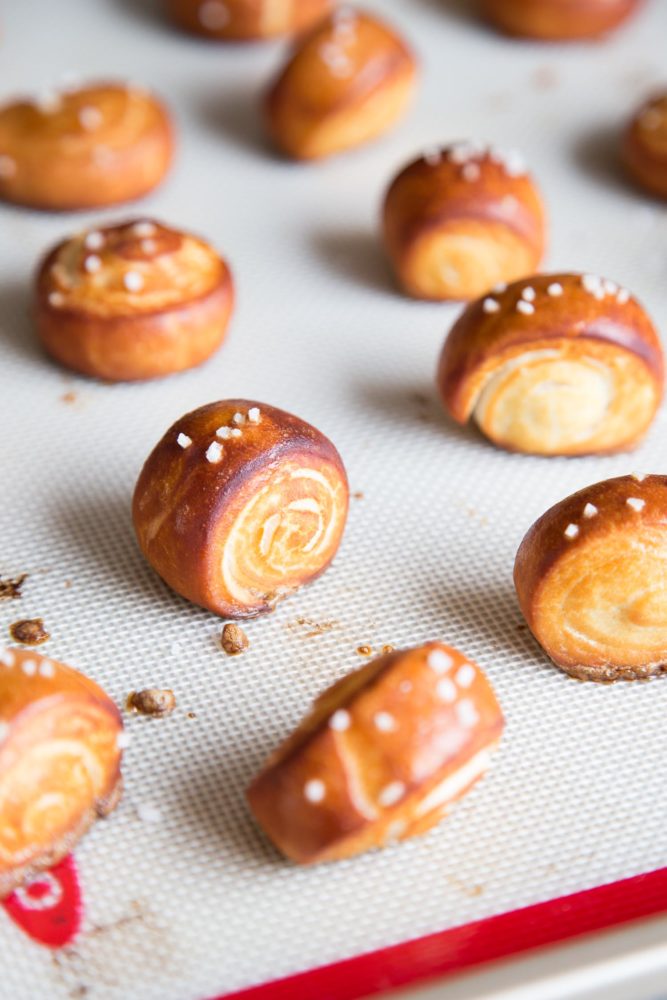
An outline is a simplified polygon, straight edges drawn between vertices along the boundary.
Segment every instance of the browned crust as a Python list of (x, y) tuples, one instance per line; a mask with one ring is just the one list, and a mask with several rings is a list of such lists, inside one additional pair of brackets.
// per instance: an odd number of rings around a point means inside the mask
[[(503, 729), (503, 717), (492, 688), (477, 667), (474, 682), (465, 692), (479, 714), (474, 729), (460, 731), (454, 708), (439, 701), (435, 692), (438, 678), (426, 664), (428, 655), (435, 650), (446, 651), (452, 661), (451, 676), (468, 660), (461, 653), (436, 642), (416, 649), (389, 653), (353, 672), (323, 692), (299, 727), (272, 755), (246, 792), (253, 815), (273, 842), (290, 859), (304, 865), (343, 858), (386, 843), (394, 835), (400, 840), (424, 832), (442, 817), (442, 808), (422, 815), (417, 808), (426, 794), (483, 750), (496, 746)], [(395, 781), (405, 786), (400, 799), (372, 814), (367, 812), (379, 791)], [(304, 793), (307, 781), (315, 776), (326, 786), (326, 796), (319, 802), (309, 801)], [(329, 724), (334, 712), (344, 708), (350, 719), (346, 731), (337, 730)], [(375, 721), (380, 713), (388, 713), (395, 726), (391, 731), (380, 731)], [(471, 778), (450, 801), (462, 795), (475, 779)], [(391, 834), (399, 821), (403, 832)], [(410, 685), (409, 693), (403, 693), (406, 682)]]
[(481, 0), (481, 11), (484, 16), (502, 30), (510, 35), (546, 41), (563, 41), (593, 38), (613, 30), (640, 8), (644, 0)]
[[(0, 109), (0, 153), (8, 155), (16, 164), (16, 173), (10, 177), (0, 178), (0, 199), (34, 208), (53, 211), (77, 211), (136, 200), (155, 188), (162, 180), (170, 167), (174, 150), (174, 129), (166, 107), (153, 94), (146, 94), (144, 99), (152, 112), (151, 121), (134, 143), (113, 151), (113, 163), (108, 165), (94, 161), (94, 149), (105, 145), (105, 137), (102, 132), (91, 132), (87, 157), (59, 157), (58, 141), (53, 141), (49, 147), (41, 149), (37, 165), (28, 140), (20, 141), (2, 121), (2, 109)], [(103, 81), (83, 89), (92, 93), (107, 88), (117, 90), (120, 85)], [(95, 107), (95, 101), (92, 97), (89, 104)]]
[(230, 16), (229, 21), (218, 29), (205, 26), (198, 15), (204, 0), (167, 0), (166, 5), (168, 14), (177, 25), (187, 31), (200, 37), (226, 42), (240, 42), (259, 41), (285, 34), (295, 34), (307, 30), (328, 14), (332, 6), (332, 0), (294, 0), (287, 23), (274, 29), (267, 30), (263, 16), (263, 10), (267, 5), (267, 0), (224, 0), (224, 4)]
[[(546, 238), (546, 212), (539, 192), (530, 175), (511, 176), (487, 154), (469, 160), (480, 169), (480, 179), (474, 182), (466, 181), (462, 175), (462, 166), (449, 159), (449, 147), (442, 150), (439, 163), (429, 163), (423, 156), (408, 164), (392, 181), (385, 196), (382, 214), (385, 245), (399, 278), (412, 248), (419, 239), (452, 223), (487, 222), (507, 227), (528, 246), (532, 253), (535, 270), (544, 254)], [(508, 198), (512, 199), (510, 211), (506, 207)]]
[(48, 254), (39, 267), (36, 284), (35, 322), (38, 335), (46, 351), (65, 367), (92, 377), (113, 381), (147, 380), (195, 367), (207, 360), (224, 341), (234, 304), (234, 285), (230, 269), (222, 259), (218, 282), (205, 293), (162, 309), (104, 316), (81, 308), (51, 306), (48, 295), (54, 289), (49, 277), (52, 264), (67, 241), (63, 241)]
[[(322, 22), (298, 42), (291, 56), (266, 93), (264, 105), (264, 115), (268, 131), (278, 147), (292, 158), (309, 160), (322, 154), (310, 152), (308, 138), (314, 129), (344, 114), (351, 117), (364, 114), (366, 102), (402, 79), (412, 80), (416, 74), (417, 64), (415, 56), (405, 41), (383, 21), (362, 12), (356, 12), (357, 23), (367, 36), (364, 40), (364, 64), (362, 70), (349, 79), (340, 80), (331, 92), (331, 75), (323, 64), (316, 74), (303, 69), (315, 51), (335, 37), (335, 15)], [(326, 90), (329, 95), (324, 102), (321, 96)]]
[[(440, 357), (437, 380), (444, 406), (458, 423), (465, 423), (470, 416), (469, 384), (477, 372), (494, 357), (499, 357), (517, 347), (535, 349), (557, 340), (584, 341), (588, 339), (602, 341), (632, 353), (643, 361), (661, 396), (664, 377), (664, 362), (660, 339), (646, 312), (634, 297), (622, 304), (612, 295), (599, 300), (585, 290), (580, 274), (535, 275), (515, 283), (500, 295), (488, 294), (500, 304), (499, 311), (487, 315), (482, 304), (487, 295), (467, 307), (448, 335)], [(523, 289), (531, 286), (540, 298), (534, 315), (523, 315), (515, 310)], [(551, 298), (545, 291), (553, 282), (563, 286), (563, 295)]]
[[(214, 590), (211, 583), (217, 576), (214, 565), (219, 556), (218, 540), (248, 498), (246, 493), (263, 473), (270, 474), (287, 461), (327, 465), (334, 469), (343, 486), (347, 505), (349, 493), (346, 473), (340, 455), (330, 440), (309, 424), (294, 415), (265, 404), (235, 398), (210, 404), (185, 415), (171, 426), (149, 455), (136, 484), (133, 500), (133, 520), (140, 548), (148, 561), (168, 585), (181, 595), (221, 616), (236, 619), (250, 618), (271, 611), (276, 601), (269, 598), (250, 607), (230, 603)], [(261, 410), (261, 423), (253, 429), (253, 442), (243, 438), (226, 445), (225, 461), (218, 465), (207, 463), (205, 456), (208, 445), (216, 439), (216, 428), (230, 423), (235, 411), (246, 413), (255, 406)], [(310, 582), (323, 573), (335, 555), (335, 549), (329, 559), (302, 583)], [(193, 440), (191, 447), (182, 449), (176, 441), (181, 432)]]
[[(635, 531), (639, 525), (653, 525), (663, 528), (667, 517), (667, 475), (649, 475), (639, 480), (631, 475), (611, 479), (590, 485), (552, 506), (528, 530), (517, 552), (514, 567), (514, 582), (520, 608), (529, 627), (539, 642), (535, 629), (535, 613), (542, 588), (551, 570), (565, 554), (581, 549), (582, 553), (593, 539), (621, 531)], [(582, 663), (559, 656), (553, 649), (545, 649), (549, 656), (565, 672), (581, 680), (606, 681), (643, 679), (667, 670), (667, 662), (633, 667), (620, 663)], [(569, 523), (580, 524), (582, 512), (587, 503), (593, 504), (602, 513), (586, 523), (586, 528), (574, 539), (567, 538), (564, 533)], [(630, 527), (627, 500), (638, 495), (647, 503), (641, 512), (632, 511)]]
[(4, 899), (20, 886), (30, 881), (41, 872), (51, 868), (68, 855), (95, 822), (110, 815), (119, 803), (123, 793), (123, 780), (119, 771), (115, 784), (108, 795), (97, 801), (81, 818), (76, 828), (68, 831), (60, 840), (38, 858), (28, 864), (4, 873), (0, 872), (0, 900)]
[(659, 149), (655, 147), (640, 126), (641, 116), (653, 107), (662, 107), (667, 122), (667, 91), (656, 95), (643, 104), (632, 118), (625, 132), (622, 143), (622, 158), (627, 171), (634, 181), (646, 191), (662, 199), (667, 198), (667, 147), (664, 141)]

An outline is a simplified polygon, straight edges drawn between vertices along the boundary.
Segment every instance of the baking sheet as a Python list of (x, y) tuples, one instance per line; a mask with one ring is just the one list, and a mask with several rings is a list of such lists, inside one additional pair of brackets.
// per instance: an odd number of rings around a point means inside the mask
[[(598, 271), (638, 293), (663, 331), (667, 328), (667, 211), (623, 184), (612, 159), (615, 133), (631, 109), (664, 75), (667, 4), (654, 0), (634, 22), (603, 45), (546, 48), (502, 40), (474, 22), (465, 5), (431, 0), (368, 0), (366, 6), (391, 18), (412, 40), (422, 59), (421, 89), (409, 120), (375, 146), (318, 166), (291, 165), (273, 156), (264, 143), (257, 115), (258, 94), (283, 57), (283, 44), (223, 48), (173, 33), (142, 0), (24, 0), (2, 6), (2, 95), (39, 90), (73, 69), (85, 77), (123, 77), (152, 85), (171, 104), (180, 134), (177, 161), (167, 184), (138, 207), (73, 216), (0, 208), (1, 477), (0, 576), (28, 573), (21, 601), (0, 603), (0, 631), (19, 617), (42, 616), (52, 636), (44, 651), (91, 674), (121, 703), (129, 690), (145, 685), (173, 687), (180, 707), (169, 720), (128, 719), (124, 803), (76, 849), (86, 906), (83, 932), (74, 945), (56, 954), (40, 948), (1, 918), (2, 997), (186, 998), (210, 996), (481, 917), (666, 865), (667, 680), (610, 688), (578, 684), (551, 667), (521, 623), (510, 579), (514, 555), (525, 530), (547, 506), (587, 483), (628, 471), (665, 471), (665, 412), (637, 454), (599, 459), (536, 459), (497, 452), (472, 430), (455, 428), (443, 417), (432, 386), (436, 357), (458, 307), (408, 301), (395, 292), (377, 243), (377, 215), (382, 192), (395, 170), (425, 146), (476, 136), (523, 149), (546, 194), (552, 220), (548, 267)], [(294, 726), (319, 690), (360, 663), (357, 646), (412, 645), (435, 637), (458, 646), (487, 669), (507, 715), (507, 733), (490, 774), (443, 825), (422, 840), (334, 865), (301, 871), (281, 861), (248, 816), (242, 791), (268, 752)], [(290, 409), (328, 433), (343, 455), (355, 494), (344, 544), (330, 572), (247, 630), (252, 647), (240, 658), (227, 658), (215, 643), (222, 623), (169, 592), (141, 559), (128, 518), (131, 491), (144, 458), (169, 424), (188, 409), (226, 396), (244, 396)], [(37, 256), (55, 240), (88, 223), (145, 214), (202, 233), (230, 257), (240, 294), (229, 341), (212, 362), (197, 371), (146, 385), (107, 386), (67, 375), (41, 356), (28, 315), (31, 276)]]

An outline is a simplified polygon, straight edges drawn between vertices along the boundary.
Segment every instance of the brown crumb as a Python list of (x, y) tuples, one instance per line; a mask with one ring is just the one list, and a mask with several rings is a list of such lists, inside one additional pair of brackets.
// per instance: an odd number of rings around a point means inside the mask
[(294, 622), (287, 623), (286, 627), (292, 631), (296, 631), (301, 628), (306, 628), (309, 630), (304, 633), (300, 633), (302, 638), (309, 638), (321, 635), (331, 631), (340, 626), (336, 620), (318, 622), (310, 618), (300, 617)]
[(522, 631), (526, 630), (527, 626), (523, 624), (517, 624), (517, 626), (516, 626), (519, 631)]
[(36, 619), (20, 620), (9, 626), (9, 631), (12, 638), (17, 642), (27, 645), (39, 645), (47, 641), (51, 636), (45, 629), (41, 618)]
[(24, 573), (14, 579), (10, 579), (0, 580), (0, 600), (17, 599), (21, 597), (21, 588), (28, 575)]
[(127, 710), (154, 717), (163, 717), (172, 713), (176, 707), (176, 698), (172, 690), (150, 688), (132, 692), (127, 696), (126, 705)]
[(64, 582), (64, 586), (66, 589), (70, 589), (72, 585), (72, 581), (67, 579)]
[(382, 647), (381, 652), (383, 654), (388, 654), (394, 651), (395, 647), (391, 644), (387, 644)]
[(196, 713), (191, 711), (186, 714), (187, 719), (196, 719), (197, 717)]
[(72, 391), (67, 391), (69, 392), (64, 393), (60, 398), (63, 403), (70, 405), (75, 403), (78, 398), (76, 392)]
[(230, 656), (237, 655), (245, 651), (250, 645), (248, 638), (246, 634), (241, 627), (234, 623), (227, 623), (222, 630), (221, 639), (221, 645), (224, 651)]
[(357, 500), (361, 500), (364, 499), (364, 495), (363, 491), (356, 491), (352, 493), (352, 497)]
[(361, 656), (367, 657), (371, 656), (373, 651), (371, 646), (365, 644), (358, 646), (356, 652)]

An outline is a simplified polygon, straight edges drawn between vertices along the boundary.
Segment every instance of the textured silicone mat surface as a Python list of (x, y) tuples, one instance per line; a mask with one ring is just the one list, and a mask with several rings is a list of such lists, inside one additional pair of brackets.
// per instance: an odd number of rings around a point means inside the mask
[[(95, 829), (76, 850), (86, 904), (84, 931), (73, 947), (54, 954), (30, 942), (0, 913), (1, 997), (202, 998), (512, 908), (667, 864), (667, 680), (608, 688), (576, 683), (552, 668), (521, 623), (511, 581), (514, 553), (526, 529), (547, 506), (587, 483), (632, 470), (665, 472), (665, 413), (637, 454), (604, 459), (539, 460), (497, 452), (471, 430), (455, 429), (442, 415), (432, 386), (437, 353), (458, 307), (408, 302), (393, 289), (377, 240), (378, 203), (392, 173), (424, 146), (478, 136), (524, 150), (549, 202), (552, 230), (548, 267), (598, 271), (632, 288), (667, 331), (667, 213), (624, 184), (613, 161), (615, 133), (630, 110), (664, 74), (667, 3), (654, 0), (635, 21), (603, 45), (546, 48), (510, 42), (488, 32), (458, 5), (434, 0), (369, 0), (368, 6), (391, 16), (412, 40), (422, 59), (421, 89), (410, 120), (376, 146), (319, 166), (297, 166), (275, 159), (262, 142), (257, 95), (282, 57), (282, 45), (222, 48), (177, 35), (139, 0), (26, 0), (2, 6), (2, 95), (39, 90), (74, 68), (85, 77), (127, 77), (154, 86), (175, 111), (180, 141), (175, 169), (163, 188), (136, 208), (74, 217), (0, 209), (1, 449), (0, 576), (28, 573), (21, 601), (0, 603), (1, 632), (16, 618), (41, 615), (52, 636), (44, 651), (91, 674), (121, 703), (129, 690), (146, 685), (173, 687), (180, 708), (166, 721), (129, 719), (125, 798), (115, 816)], [(442, 826), (422, 840), (332, 866), (300, 871), (282, 862), (248, 817), (242, 791), (269, 750), (291, 729), (320, 689), (359, 663), (358, 645), (411, 645), (436, 636), (460, 647), (487, 669), (507, 715), (507, 734), (490, 774)], [(245, 396), (290, 409), (328, 433), (344, 456), (354, 493), (347, 535), (334, 566), (318, 583), (246, 628), (252, 645), (245, 655), (228, 659), (216, 644), (221, 622), (168, 592), (135, 548), (129, 517), (130, 495), (143, 459), (170, 423), (188, 409), (225, 396)], [(147, 385), (109, 386), (67, 376), (41, 355), (28, 316), (31, 276), (37, 256), (52, 242), (88, 222), (147, 213), (204, 234), (231, 259), (238, 285), (238, 306), (228, 343), (208, 365), (194, 372)]]

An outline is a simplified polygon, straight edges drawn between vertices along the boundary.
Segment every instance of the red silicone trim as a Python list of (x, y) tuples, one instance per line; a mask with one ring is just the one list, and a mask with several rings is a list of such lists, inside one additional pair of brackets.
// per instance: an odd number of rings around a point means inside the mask
[(498, 915), (268, 983), (222, 996), (218, 1000), (355, 1000), (432, 977), (450, 975), (489, 962), (667, 911), (667, 867), (655, 871)]

